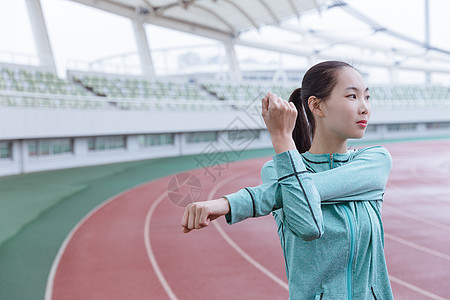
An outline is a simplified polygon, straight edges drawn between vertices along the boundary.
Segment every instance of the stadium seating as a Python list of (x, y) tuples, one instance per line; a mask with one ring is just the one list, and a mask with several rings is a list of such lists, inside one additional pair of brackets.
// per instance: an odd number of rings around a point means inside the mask
[(410, 108), (442, 107), (450, 107), (450, 90), (445, 87), (437, 85), (375, 85), (370, 88), (371, 99), (374, 106), (387, 109)]
[(108, 105), (103, 101), (97, 101), (97, 99), (92, 99), (93, 93), (79, 85), (71, 83), (58, 77), (55, 73), (37, 68), (29, 68), (18, 66), (0, 66), (0, 105), (30, 107), (59, 108), (83, 108), (88, 109), (100, 107), (105, 107)]
[(88, 91), (81, 87), (70, 83), (62, 79), (58, 78), (56, 74), (51, 72), (45, 71), (26, 69), (16, 69), (5, 67), (0, 68), (0, 90), (7, 90), (11, 91), (35, 93), (48, 94), (70, 95), (75, 96), (87, 96), (91, 94)]
[[(386, 109), (409, 108), (423, 108), (428, 106), (443, 107), (450, 107), (450, 90), (446, 87), (435, 85), (375, 85), (370, 87), (371, 102), (374, 107)], [(252, 101), (256, 99), (260, 99), (267, 91), (271, 91), (285, 99), (288, 99), (290, 94), (296, 87), (294, 84), (269, 84), (263, 85), (259, 84), (215, 83), (204, 83), (203, 87), (223, 100), (230, 101)]]
[[(200, 110), (232, 109), (236, 110), (245, 108), (250, 104), (260, 105), (260, 100), (269, 90), (286, 99), (297, 86), (297, 83), (259, 82), (230, 82), (206, 81), (198, 82), (164, 79), (151, 79), (137, 76), (102, 74), (78, 71), (69, 71), (68, 80), (61, 79), (54, 73), (42, 70), (16, 67), (0, 66), (0, 105), (7, 106), (17, 106), (80, 109), (161, 110), (167, 109)], [(395, 109), (435, 107), (450, 107), (450, 91), (447, 87), (436, 85), (372, 85), (370, 89), (372, 107), (382, 109)]]
[(214, 100), (216, 99), (206, 92), (201, 90), (196, 84), (188, 82), (172, 81), (152, 80), (137, 78), (132, 78), (124, 76), (81, 75), (75, 74), (71, 77), (74, 81), (80, 83), (98, 95), (106, 96), (112, 98), (136, 98), (162, 100), (192, 100), (203, 101)]
[(201, 86), (212, 94), (216, 95), (220, 99), (224, 100), (241, 101), (249, 101), (257, 99), (261, 99), (269, 90), (283, 98), (287, 99), (292, 91), (295, 89), (295, 85), (291, 84), (281, 85), (283, 84), (273, 84), (269, 83), (263, 84), (253, 84), (249, 83), (245, 84), (229, 83), (205, 83)]

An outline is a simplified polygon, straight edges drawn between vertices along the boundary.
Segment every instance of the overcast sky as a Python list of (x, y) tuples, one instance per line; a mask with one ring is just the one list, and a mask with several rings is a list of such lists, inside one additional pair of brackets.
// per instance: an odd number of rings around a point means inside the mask
[[(58, 68), (61, 70), (75, 61), (90, 62), (106, 57), (120, 54), (136, 52), (135, 41), (130, 21), (124, 18), (107, 13), (78, 4), (68, 0), (42, 0), (42, 5), (54, 54)], [(379, 0), (375, 1), (365, 0), (347, 0), (348, 3), (380, 24), (418, 40), (424, 40), (425, 36), (424, 0)], [(21, 53), (32, 57), (36, 53), (25, 4), (25, 0), (0, 0), (0, 61), (17, 60)], [(300, 21), (294, 18), (291, 22), (300, 23), (310, 28), (329, 33), (344, 34), (354, 40), (366, 40), (370, 32), (366, 26), (337, 7), (320, 15), (316, 11), (301, 17)], [(450, 0), (429, 0), (431, 18), (430, 25), (431, 33), (430, 40), (432, 45), (438, 47), (450, 50)], [(147, 31), (151, 47), (157, 56), (157, 49), (202, 44), (216, 44), (214, 41), (176, 32), (155, 26), (148, 26)], [(242, 38), (271, 40), (281, 43), (297, 43), (301, 41), (299, 37), (292, 34), (281, 34), (277, 29), (266, 27), (259, 32), (251, 31), (243, 34)], [(246, 54), (255, 56), (259, 51), (251, 52), (238, 50), (239, 59), (245, 59)], [(393, 43), (388, 39), (383, 39), (380, 43)]]

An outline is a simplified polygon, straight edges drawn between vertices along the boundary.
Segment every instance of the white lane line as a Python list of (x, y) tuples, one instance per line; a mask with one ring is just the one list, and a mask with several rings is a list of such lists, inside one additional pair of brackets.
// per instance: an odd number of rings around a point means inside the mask
[(391, 234), (387, 233), (385, 233), (385, 237), (397, 242), (424, 252), (447, 260), (450, 261), (450, 255), (445, 254), (441, 252), (434, 250), (431, 249), (417, 244), (403, 239)]
[(443, 298), (437, 295), (422, 289), (416, 286), (402, 280), (398, 278), (391, 275), (389, 275), (389, 277), (391, 281), (403, 286), (432, 299), (441, 300), (446, 300), (446, 298)]
[(241, 248), (225, 233), (220, 225), (216, 222), (214, 225), (221, 235), (231, 247), (232, 247), (242, 256), (250, 263), (254, 266), (264, 274), (274, 281), (283, 288), (287, 290), (289, 290), (288, 285), (286, 282), (281, 279), (271, 272), (266, 268), (260, 264)]
[(53, 261), (47, 280), (46, 289), (44, 299), (47, 300), (52, 300), (53, 294), (55, 276), (62, 257), (69, 243), (74, 235), (90, 217), (94, 215), (98, 211), (113, 201), (119, 198), (123, 195), (134, 189), (148, 184), (148, 182), (135, 186), (128, 189), (112, 196), (95, 207), (84, 216), (73, 228), (66, 237), (59, 249)]
[[(219, 222), (212, 222), (220, 234), (230, 246), (234, 249), (245, 259), (251, 264), (283, 288), (289, 291), (288, 284), (259, 263), (241, 248), (229, 237), (218, 223)], [(229, 177), (218, 184), (211, 190), (208, 196), (208, 199), (213, 199), (218, 189), (224, 185), (249, 172), (247, 171), (241, 172)]]
[(450, 226), (436, 222), (421, 216), (408, 212), (399, 209), (392, 206), (392, 205), (384, 203), (383, 205), (383, 209), (386, 209), (392, 211), (396, 214), (412, 219), (416, 221), (439, 228), (444, 229), (442, 230), (450, 231)]
[(153, 267), (155, 273), (157, 277), (164, 289), (167, 294), (171, 300), (176, 300), (178, 299), (172, 290), (170, 286), (164, 276), (158, 264), (154, 254), (152, 248), (150, 240), (150, 223), (153, 213), (158, 205), (169, 193), (165, 192), (159, 196), (157, 200), (153, 202), (148, 212), (145, 220), (144, 231), (144, 238), (147, 255)]
[(425, 192), (409, 187), (403, 187), (395, 183), (388, 182), (388, 187), (386, 188), (386, 192), (389, 193), (389, 197), (393, 198), (397, 197), (401, 197), (401, 196), (409, 198), (414, 197), (414, 199), (421, 199), (419, 201), (423, 202), (423, 203), (431, 208), (436, 209), (450, 209), (450, 202), (444, 202), (434, 199), (433, 195), (434, 189), (427, 189), (427, 195)]
[[(228, 243), (239, 253), (247, 260), (252, 264), (259, 269), (270, 278), (276, 282), (284, 288), (288, 290), (288, 284), (283, 281), (264, 267), (257, 262), (241, 248), (226, 234), (218, 223), (213, 222), (219, 232)], [(389, 278), (394, 282), (410, 289), (432, 299), (444, 300), (446, 299), (441, 297), (404, 281), (396, 277), (390, 275)], [(448, 255), (432, 250), (399, 238), (393, 235), (385, 233), (386, 237), (409, 246), (446, 259), (450, 258)], [(211, 191), (209, 197), (210, 199), (219, 187), (220, 186), (216, 186), (214, 190)], [(234, 179), (239, 176), (234, 176), (226, 181), (230, 181)]]

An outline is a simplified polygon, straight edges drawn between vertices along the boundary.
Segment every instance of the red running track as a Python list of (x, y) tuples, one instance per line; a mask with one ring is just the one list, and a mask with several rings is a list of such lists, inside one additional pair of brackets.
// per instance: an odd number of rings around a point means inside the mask
[[(248, 220), (232, 226), (226, 225), (222, 217), (207, 228), (187, 234), (181, 234), (180, 220), (184, 209), (174, 203), (168, 195), (168, 188), (173, 176), (156, 180), (124, 192), (106, 202), (83, 219), (67, 238), (55, 260), (48, 282), (46, 299), (181, 299), (288, 299), (288, 293), (283, 258), (274, 220), (271, 216)], [(395, 299), (450, 299), (450, 217), (450, 140), (439, 141), (390, 144), (386, 146), (392, 154), (394, 162), (383, 205), (383, 218), (385, 233), (385, 250)], [(201, 200), (215, 198), (236, 191), (245, 186), (254, 186), (260, 183), (259, 171), (269, 157), (230, 164), (215, 180), (202, 169), (188, 172), (201, 180)]]

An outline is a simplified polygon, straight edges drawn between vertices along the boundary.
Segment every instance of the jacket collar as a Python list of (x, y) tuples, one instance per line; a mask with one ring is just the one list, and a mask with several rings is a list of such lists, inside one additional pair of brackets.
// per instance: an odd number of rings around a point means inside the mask
[(354, 148), (353, 150), (349, 150), (348, 149), (346, 153), (334, 153), (330, 154), (330, 153), (319, 154), (315, 154), (311, 153), (308, 151), (301, 154), (303, 157), (309, 161), (314, 162), (330, 162), (330, 160), (331, 156), (334, 161), (347, 161), (355, 150)]

